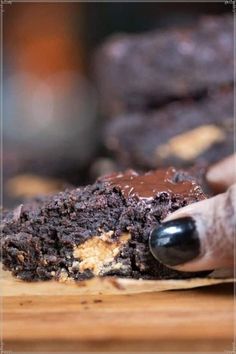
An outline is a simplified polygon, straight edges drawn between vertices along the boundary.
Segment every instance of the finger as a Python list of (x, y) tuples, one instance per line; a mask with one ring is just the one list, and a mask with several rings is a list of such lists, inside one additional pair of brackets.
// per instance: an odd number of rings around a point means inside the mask
[(233, 267), (234, 261), (234, 256), (236, 221), (236, 184), (228, 189), (226, 193), (190, 205), (180, 209), (167, 217), (159, 228), (154, 229), (150, 236), (150, 249), (155, 258), (166, 265), (181, 271), (196, 271), (216, 269), (227, 267)]
[(228, 157), (216, 164), (211, 167), (208, 171), (206, 175), (206, 178), (209, 184), (214, 191), (219, 193), (224, 191), (233, 184), (236, 183), (236, 154), (235, 154)]

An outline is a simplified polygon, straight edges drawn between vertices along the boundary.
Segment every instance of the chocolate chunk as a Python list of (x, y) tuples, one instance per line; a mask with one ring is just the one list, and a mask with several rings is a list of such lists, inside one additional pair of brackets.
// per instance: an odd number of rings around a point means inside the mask
[(195, 182), (188, 180), (184, 180), (180, 182), (175, 182), (174, 179), (176, 175), (176, 171), (174, 168), (170, 168), (148, 173), (141, 175), (136, 174), (135, 172), (131, 172), (124, 174), (119, 174), (106, 179), (111, 185), (120, 189), (122, 193), (126, 198), (135, 196), (139, 199), (152, 199), (159, 194), (165, 192), (172, 194), (179, 194), (187, 198), (195, 194), (199, 188)]

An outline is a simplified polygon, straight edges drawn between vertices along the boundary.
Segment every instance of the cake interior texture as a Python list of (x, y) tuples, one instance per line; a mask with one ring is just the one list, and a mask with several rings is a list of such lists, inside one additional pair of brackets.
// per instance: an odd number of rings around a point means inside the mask
[(133, 278), (156, 279), (181, 278), (192, 277), (194, 273), (186, 273), (170, 270), (153, 258), (149, 250), (148, 243), (150, 232), (170, 213), (186, 205), (206, 198), (197, 182), (187, 172), (170, 169), (158, 170), (141, 175), (133, 171), (101, 178), (92, 185), (62, 192), (52, 196), (27, 202), (12, 211), (4, 213), (1, 236), (2, 260), (5, 269), (9, 270), (17, 277), (28, 281), (58, 279), (62, 281), (67, 279), (82, 280), (97, 276), (116, 276)]

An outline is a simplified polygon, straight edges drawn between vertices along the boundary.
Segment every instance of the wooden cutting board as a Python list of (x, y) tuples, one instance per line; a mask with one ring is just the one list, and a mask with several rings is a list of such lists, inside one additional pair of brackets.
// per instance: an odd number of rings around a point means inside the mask
[(209, 287), (186, 290), (119, 295), (55, 295), (51, 292), (47, 295), (6, 295), (2, 297), (3, 313), (3, 332), (4, 350), (8, 351), (31, 352), (64, 352), (97, 351), (110, 352), (114, 351), (153, 352), (173, 351), (177, 352), (222, 352), (232, 349), (233, 335), (233, 284), (223, 284)]

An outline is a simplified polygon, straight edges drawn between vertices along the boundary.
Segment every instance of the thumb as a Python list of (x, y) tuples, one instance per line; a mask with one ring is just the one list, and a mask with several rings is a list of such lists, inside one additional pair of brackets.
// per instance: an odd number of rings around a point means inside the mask
[(227, 192), (182, 208), (167, 217), (159, 228), (154, 229), (150, 236), (150, 249), (155, 258), (166, 265), (181, 271), (196, 271), (209, 270), (227, 267), (233, 267), (234, 260), (236, 222), (236, 183), (227, 190)]

